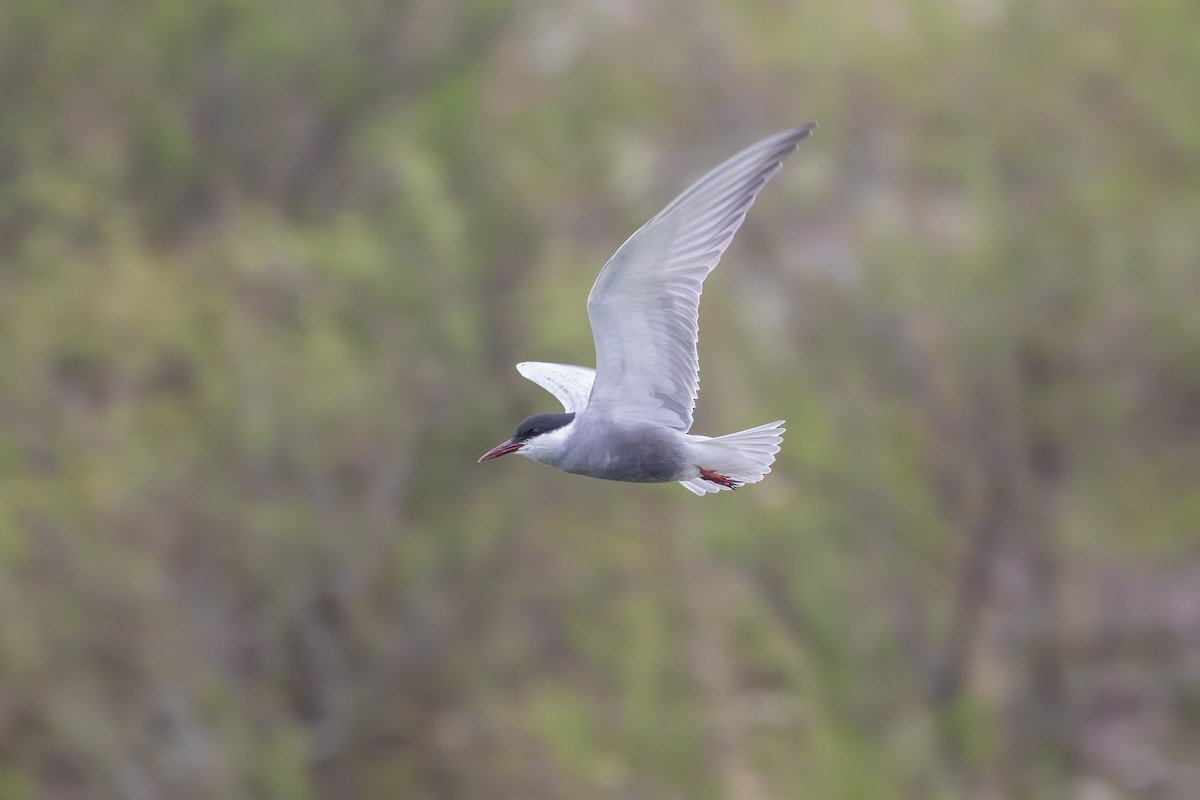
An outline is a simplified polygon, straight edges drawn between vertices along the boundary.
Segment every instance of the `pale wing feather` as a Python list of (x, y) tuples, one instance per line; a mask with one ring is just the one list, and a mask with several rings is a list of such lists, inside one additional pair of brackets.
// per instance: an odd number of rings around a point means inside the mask
[(521, 375), (545, 389), (561, 402), (566, 412), (580, 412), (586, 406), (591, 393), (596, 370), (580, 366), (541, 362), (521, 362), (515, 366)]
[(589, 295), (588, 308), (597, 353), (597, 372), (588, 406), (600, 411), (660, 424), (686, 432), (690, 429), (698, 387), (698, 309), (703, 281), (719, 261), (761, 189), (815, 126), (810, 125), (778, 133), (735, 155), (684, 192), (626, 241), (606, 264)]

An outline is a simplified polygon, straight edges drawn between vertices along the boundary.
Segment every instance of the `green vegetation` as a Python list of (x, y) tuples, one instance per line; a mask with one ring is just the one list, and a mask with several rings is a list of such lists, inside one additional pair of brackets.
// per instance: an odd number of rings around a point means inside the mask
[[(920, 1), (899, 4), (442, 2), (8, 2), (0, 15), (0, 798), (314, 798), (808, 800), (1193, 798), (1200, 794), (1200, 312), (1200, 10), (1184, 0)], [(741, 493), (696, 499), (678, 487), (591, 482), (516, 459), (474, 464), (525, 415), (556, 404), (512, 369), (522, 359), (592, 363), (583, 299), (605, 257), (690, 180), (757, 137), (815, 118), (822, 127), (765, 193), (705, 294), (699, 433), (719, 434), (785, 416), (791, 429), (773, 475)]]

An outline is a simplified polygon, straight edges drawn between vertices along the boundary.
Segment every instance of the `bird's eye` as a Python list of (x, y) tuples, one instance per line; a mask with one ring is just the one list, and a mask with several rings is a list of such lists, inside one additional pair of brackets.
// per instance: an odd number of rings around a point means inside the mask
[(534, 428), (529, 433), (530, 436), (540, 435), (541, 431), (540, 429)]

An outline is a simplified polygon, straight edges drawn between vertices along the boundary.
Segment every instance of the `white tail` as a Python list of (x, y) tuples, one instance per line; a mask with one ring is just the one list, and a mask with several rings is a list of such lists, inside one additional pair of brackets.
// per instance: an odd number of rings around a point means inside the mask
[[(740, 485), (759, 482), (769, 472), (782, 443), (783, 419), (750, 429), (718, 437), (688, 436), (688, 456), (700, 467), (731, 479)], [(692, 493), (699, 495), (731, 488), (700, 477), (679, 482)]]

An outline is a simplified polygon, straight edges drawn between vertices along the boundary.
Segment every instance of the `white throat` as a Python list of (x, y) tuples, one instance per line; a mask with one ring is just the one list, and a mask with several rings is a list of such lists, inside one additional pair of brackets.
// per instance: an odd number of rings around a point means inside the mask
[(575, 428), (577, 418), (572, 420), (564, 426), (529, 439), (517, 453), (533, 461), (554, 466), (564, 457), (568, 450), (568, 442)]

